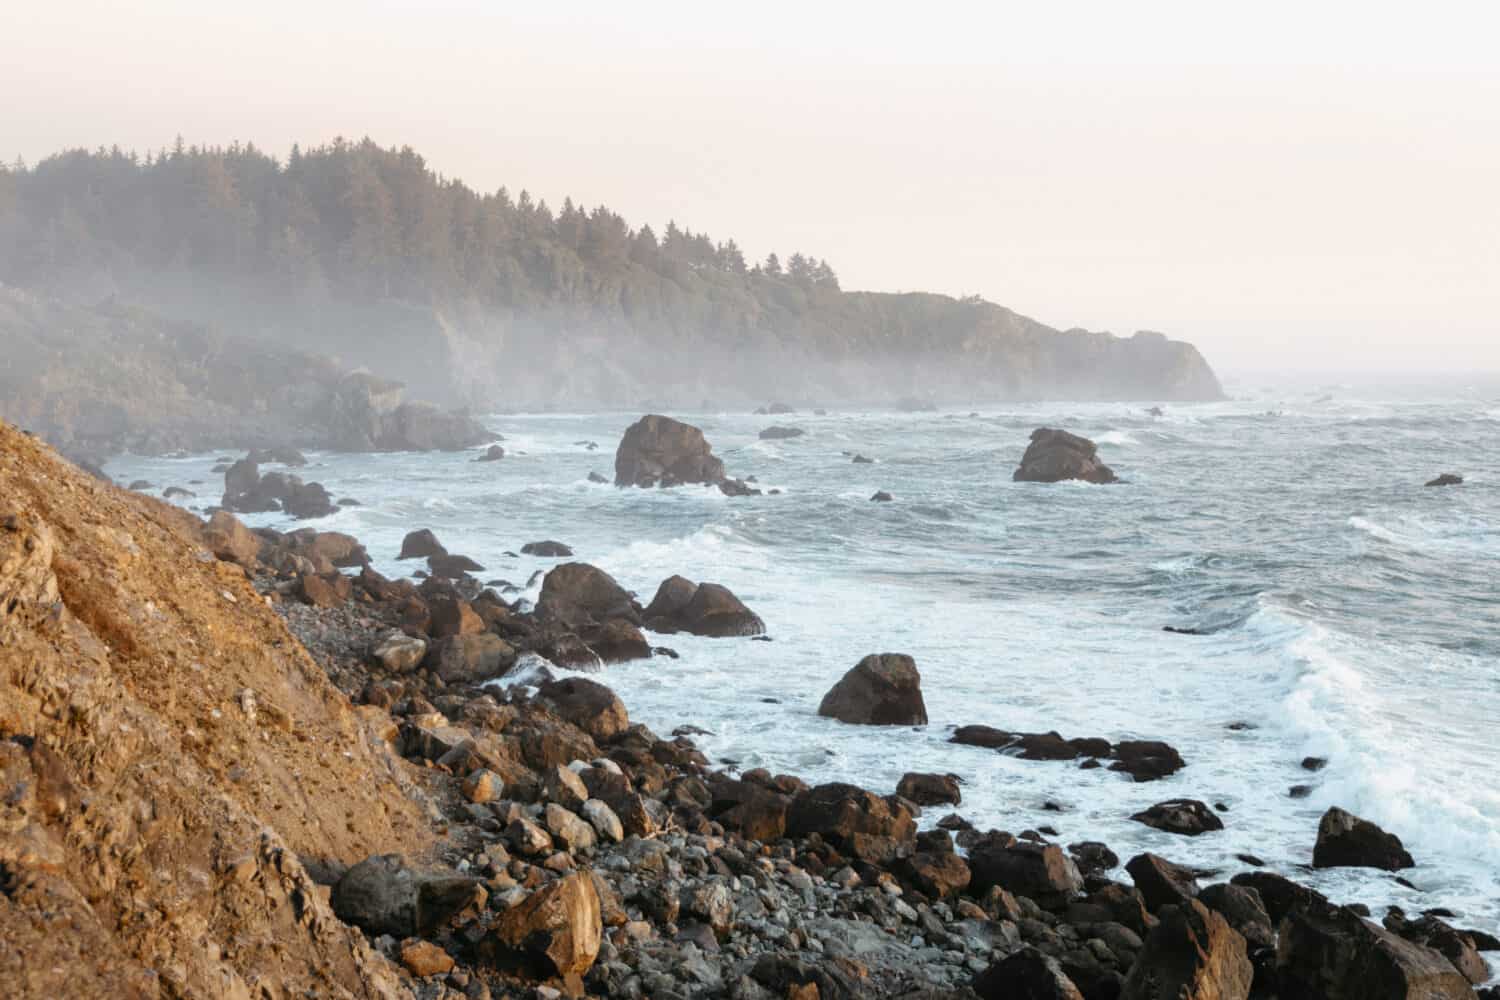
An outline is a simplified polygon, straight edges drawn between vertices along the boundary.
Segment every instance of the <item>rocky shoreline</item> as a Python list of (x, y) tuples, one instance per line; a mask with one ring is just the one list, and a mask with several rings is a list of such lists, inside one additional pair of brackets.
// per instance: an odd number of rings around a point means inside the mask
[[(93, 658), (152, 676), (137, 698), (214, 686), (236, 656), (222, 637), (254, 629), (258, 650), (291, 648), (251, 683), (225, 679), (220, 697), (187, 715), (193, 756), (222, 744), (228, 757), (203, 765), (227, 790), (247, 786), (261, 745), (319, 746), (332, 782), (318, 792), (331, 825), (298, 835), (274, 800), (266, 817), (300, 845), (296, 856), (227, 857), (213, 868), (217, 886), (264, 887), (275, 866), (293, 926), (266, 921), (276, 947), (307, 958), (275, 965), (231, 918), (210, 918), (218, 958), (280, 995), (463, 997), (998, 998), (1495, 998), (1481, 951), (1500, 948), (1494, 937), (1448, 925), (1442, 913), (1371, 915), (1262, 868), (1224, 882), (1148, 853), (1122, 861), (1102, 842), (1056, 843), (1050, 830), (977, 830), (962, 817), (962, 785), (949, 774), (907, 774), (896, 789), (869, 789), (715, 766), (694, 746), (692, 719), (665, 737), (630, 721), (627, 706), (588, 671), (630, 660), (676, 656), (656, 638), (682, 632), (751, 642), (767, 625), (723, 586), (671, 576), (644, 605), (596, 566), (564, 561), (545, 576), (535, 607), (478, 581), (478, 567), (425, 530), (411, 532), (400, 555), (425, 560), (420, 578), (393, 581), (374, 571), (359, 540), (335, 532), (251, 530), (224, 510), (204, 521), (87, 480), (3, 426), (6, 460), (0, 478), (17, 510), (0, 509), (0, 638), (32, 658), (7, 657), (0, 702), (6, 784), (6, 832), (64, 846), (0, 852), (0, 886), (10, 908), (30, 905), (51, 873), (74, 871), (68, 853), (144, 852), (147, 819), (92, 829), (81, 788), (110, 728), (27, 708), (35, 667), (65, 635)], [(967, 725), (954, 740), (1041, 760), (1076, 760), (1146, 782), (1192, 766), (1166, 743), (1015, 733)], [(819, 708), (849, 724), (925, 724), (917, 663), (886, 653), (855, 665)], [(1396, 837), (1338, 809), (1317, 830), (1316, 864), (1402, 868), (1412, 861)], [(153, 967), (192, 966), (184, 944), (143, 946), (151, 920), (135, 916), (114, 939)], [(1166, 800), (1140, 819), (1187, 835), (1210, 826), (1215, 810), (1192, 800)], [(320, 716), (290, 693), (332, 683), (327, 712), (355, 712), (361, 730), (316, 730)], [(369, 832), (336, 844), (327, 832), (346, 806), (351, 829), (372, 814), (407, 817), (407, 834)], [(108, 581), (166, 576), (146, 603), (115, 610)], [(143, 631), (199, 606), (214, 605), (195, 618), (193, 651), (174, 652), (184, 626), (149, 642)], [(131, 879), (113, 875), (81, 893), (100, 913)], [(174, 995), (209, 995), (186, 970)], [(338, 757), (373, 761), (365, 772), (342, 772)], [(306, 672), (287, 687), (287, 670), (310, 654)], [(144, 817), (172, 814), (150, 796)], [(17, 923), (0, 908), (0, 936)]]

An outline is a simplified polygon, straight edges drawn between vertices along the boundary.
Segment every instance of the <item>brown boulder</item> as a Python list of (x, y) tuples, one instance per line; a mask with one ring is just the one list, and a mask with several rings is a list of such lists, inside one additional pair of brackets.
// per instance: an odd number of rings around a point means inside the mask
[(928, 719), (920, 687), (920, 676), (911, 657), (903, 654), (872, 654), (864, 658), (841, 679), (824, 697), (817, 712), (820, 716), (831, 717), (847, 723), (877, 725), (925, 725)]
[(817, 786), (795, 797), (788, 812), (787, 833), (793, 836), (806, 836), (816, 833), (836, 846), (850, 845), (858, 836), (887, 838), (897, 843), (910, 843), (915, 837), (915, 824), (911, 811), (897, 800), (884, 798), (850, 784), (831, 783)]
[(982, 1000), (1084, 1000), (1084, 996), (1063, 971), (1056, 960), (1030, 945), (994, 963), (973, 981), (972, 990)]
[(1039, 428), (1032, 433), (1029, 445), (1013, 477), (1013, 481), (1051, 483), (1067, 480), (1082, 480), (1098, 484), (1114, 483), (1117, 478), (1109, 467), (1097, 460), (1097, 446), (1090, 440), (1059, 429)]
[(350, 578), (334, 570), (334, 572), (320, 575), (308, 574), (299, 577), (298, 583), (299, 595), (305, 603), (318, 607), (331, 608), (341, 606), (349, 600), (352, 594), (352, 582)]
[(206, 523), (203, 533), (204, 543), (217, 558), (247, 567), (254, 567), (261, 545), (261, 539), (230, 512), (221, 510), (214, 513)]
[(504, 966), (519, 965), (539, 978), (559, 976), (573, 984), (593, 966), (601, 945), (603, 929), (600, 901), (590, 874), (574, 873), (540, 887), (519, 904), (501, 915), (480, 949), (494, 961)]
[(423, 872), (412, 868), (400, 854), (370, 856), (349, 869), (333, 887), (330, 901), (339, 920), (358, 926), (372, 934), (390, 934), (399, 938), (425, 935), (438, 928), (452, 917), (472, 907), (483, 908), (485, 892), (479, 879), (455, 875)]
[(591, 651), (605, 664), (620, 663), (643, 659), (649, 659), (652, 655), (652, 647), (638, 627), (630, 622), (622, 619), (615, 619), (594, 628), (588, 629), (582, 639)]
[(1245, 939), (1228, 924), (1223, 917), (1194, 899), (1181, 905), (1162, 908), (1157, 926), (1149, 935), (1130, 972), (1121, 994), (1121, 1000), (1248, 1000), (1254, 974), (1247, 952)]
[(1393, 871), (1413, 867), (1414, 860), (1404, 847), (1399, 837), (1386, 832), (1374, 824), (1337, 807), (1330, 807), (1321, 818), (1313, 854), (1313, 865), (1317, 868), (1340, 867), (1370, 867)]
[(948, 897), (964, 890), (971, 883), (972, 875), (969, 865), (954, 852), (939, 852), (921, 851), (900, 862), (898, 872), (905, 881), (930, 898), (935, 900)]
[(424, 558), (447, 555), (447, 550), (437, 539), (434, 533), (429, 529), (425, 528), (410, 532), (403, 538), (401, 549), (397, 559), (402, 560), (414, 558)]
[(1290, 914), (1279, 926), (1276, 956), (1276, 975), (1281, 997), (1316, 997), (1326, 1000), (1472, 1000), (1476, 996), (1467, 978), (1441, 953), (1403, 939), (1361, 918), (1345, 907), (1316, 907)]
[(765, 634), (765, 626), (761, 618), (749, 609), (728, 588), (712, 583), (695, 584), (679, 575), (664, 581), (642, 616), (648, 627), (660, 632), (686, 631), (692, 634), (711, 637), (733, 637)]
[(468, 602), (449, 594), (433, 594), (427, 601), (430, 617), (428, 632), (435, 639), (461, 635), (472, 635), (485, 631), (485, 624)]
[(475, 683), (498, 676), (506, 671), (516, 660), (516, 650), (494, 633), (481, 632), (472, 634), (450, 635), (434, 641), (428, 649), (425, 664), (446, 683)]
[(1145, 853), (1132, 858), (1125, 866), (1151, 911), (1155, 912), (1165, 906), (1183, 904), (1196, 897), (1200, 889), (1192, 872), (1151, 853)]
[(902, 777), (897, 788), (897, 794), (921, 806), (932, 806), (945, 804), (958, 805), (962, 802), (958, 778), (950, 774), (915, 773), (909, 772)]
[(598, 743), (606, 743), (623, 734), (629, 727), (628, 714), (623, 702), (606, 686), (584, 678), (567, 678), (542, 684), (536, 695), (536, 701), (546, 706), (560, 717), (586, 732)]
[(1083, 879), (1071, 858), (1058, 845), (1029, 843), (1009, 843), (1005, 841), (981, 841), (970, 849), (969, 864), (972, 873), (971, 888), (974, 893), (981, 894), (996, 886), (1014, 894), (1029, 897), (1046, 908), (1064, 904), (1083, 890)]
[(549, 571), (544, 578), (536, 609), (538, 617), (575, 625), (605, 622), (618, 617), (637, 624), (640, 620), (639, 609), (634, 600), (609, 574), (589, 564), (574, 562), (560, 565)]
[(686, 483), (716, 484), (726, 477), (723, 462), (712, 454), (711, 447), (699, 428), (659, 415), (646, 415), (626, 430), (617, 451), (615, 462), (615, 486), (670, 486)]
[(1206, 832), (1223, 830), (1224, 824), (1209, 806), (1199, 800), (1177, 799), (1155, 804), (1148, 809), (1133, 815), (1131, 819), (1159, 830), (1187, 836), (1197, 836)]

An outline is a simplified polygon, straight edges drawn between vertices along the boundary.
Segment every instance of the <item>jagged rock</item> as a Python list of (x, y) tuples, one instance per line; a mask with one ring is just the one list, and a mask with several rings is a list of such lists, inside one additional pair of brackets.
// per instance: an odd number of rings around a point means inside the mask
[(1068, 845), (1068, 852), (1083, 875), (1100, 874), (1111, 870), (1119, 865), (1119, 858), (1107, 845), (1093, 840)]
[(982, 841), (970, 849), (969, 864), (972, 873), (971, 886), (972, 893), (981, 894), (996, 886), (1009, 892), (1030, 898), (1045, 907), (1064, 904), (1083, 889), (1083, 879), (1075, 864), (1057, 845), (1028, 843), (1008, 843), (1000, 841)]
[(734, 898), (722, 882), (715, 880), (690, 889), (682, 895), (679, 911), (699, 920), (713, 930), (716, 937), (723, 939), (734, 927)]
[(371, 650), (371, 655), (383, 665), (386, 669), (396, 673), (406, 673), (416, 668), (423, 660), (428, 649), (426, 641), (397, 632), (386, 636), (379, 640)]
[(874, 460), (861, 454), (855, 454), (852, 458), (852, 464), (874, 464)]
[(625, 834), (622, 822), (612, 809), (603, 800), (591, 798), (584, 802), (581, 811), (583, 816), (592, 826), (599, 839), (614, 843), (624, 841)]
[(1149, 909), (1154, 912), (1165, 906), (1185, 903), (1196, 897), (1200, 889), (1193, 872), (1150, 853), (1144, 853), (1133, 858), (1126, 864), (1126, 869), (1144, 898)]
[(926, 725), (928, 718), (920, 687), (920, 677), (912, 657), (902, 654), (872, 654), (864, 658), (827, 693), (820, 704), (817, 714), (848, 723), (874, 725)]
[(307, 465), (307, 459), (298, 449), (288, 446), (251, 449), (244, 460), (256, 464), (281, 464), (291, 467), (301, 467)]
[(1465, 978), (1475, 985), (1483, 984), (1491, 978), (1489, 967), (1479, 952), (1481, 946), (1491, 950), (1500, 950), (1500, 942), (1486, 935), (1456, 929), (1437, 917), (1429, 914), (1415, 920), (1407, 920), (1398, 908), (1392, 906), (1384, 921), (1386, 929), (1409, 941), (1431, 948), (1444, 955)]
[(1175, 799), (1153, 805), (1148, 809), (1133, 815), (1131, 819), (1157, 829), (1187, 836), (1197, 836), (1206, 832), (1222, 830), (1224, 825), (1217, 815), (1204, 802), (1187, 799)]
[(972, 989), (981, 1000), (1084, 1000), (1084, 996), (1063, 971), (1055, 959), (1032, 946), (1027, 946), (1007, 957), (993, 963), (972, 982)]
[(1312, 909), (1325, 908), (1330, 905), (1327, 899), (1315, 890), (1301, 885), (1275, 873), (1263, 871), (1236, 874), (1231, 880), (1231, 884), (1256, 890), (1274, 928), (1279, 925), (1288, 915)]
[(544, 808), (545, 828), (557, 844), (570, 853), (591, 850), (597, 842), (593, 827), (573, 811), (555, 802), (547, 802)]
[(673, 576), (662, 582), (650, 604), (641, 615), (646, 625), (654, 631), (670, 633), (681, 631), (712, 637), (751, 636), (765, 634), (764, 622), (746, 606), (728, 588), (712, 583), (695, 584), (682, 576)]
[(1464, 479), (1462, 476), (1450, 473), (1445, 473), (1424, 484), (1427, 487), (1442, 487), (1447, 486), (1460, 485), (1464, 483)]
[(1474, 992), (1468, 979), (1438, 952), (1403, 939), (1367, 921), (1346, 907), (1316, 907), (1290, 914), (1279, 926), (1276, 955), (1276, 979), (1282, 997), (1317, 997), (1323, 1000), (1372, 1000), (1376, 998), (1397, 998), (1401, 1000), (1473, 1000)]
[(548, 558), (569, 557), (573, 555), (573, 551), (570, 547), (563, 543), (551, 540), (526, 543), (521, 549), (522, 554)]
[(372, 934), (390, 934), (398, 938), (426, 935), (465, 909), (483, 906), (484, 890), (478, 879), (456, 875), (423, 872), (415, 869), (399, 854), (370, 856), (353, 867), (333, 886), (331, 901), (334, 911), (342, 921), (358, 926)]
[(607, 664), (620, 663), (651, 658), (653, 651), (649, 642), (635, 624), (622, 619), (614, 619), (603, 624), (586, 630), (582, 640), (600, 661)]
[(1047, 428), (1041, 428), (1034, 431), (1020, 465), (1013, 475), (1013, 481), (1051, 483), (1067, 480), (1082, 480), (1098, 484), (1114, 483), (1117, 479), (1111, 469), (1097, 460), (1097, 448), (1094, 442), (1062, 430)]
[(1186, 763), (1176, 749), (1162, 741), (1122, 741), (1112, 747), (1112, 755), (1117, 761), (1110, 765), (1110, 770), (1130, 774), (1135, 781), (1140, 782), (1155, 780), (1168, 776), (1185, 767)]
[(518, 905), (502, 914), (479, 949), (500, 965), (519, 963), (539, 978), (557, 975), (572, 983), (575, 993), (581, 984), (578, 980), (593, 964), (601, 947), (603, 928), (600, 900), (591, 877), (585, 873), (573, 873), (540, 887)]
[(602, 684), (584, 678), (567, 678), (545, 683), (540, 686), (535, 697), (538, 702), (545, 705), (562, 718), (585, 731), (598, 743), (606, 743), (625, 733), (630, 725), (627, 711), (623, 703), (611, 689)]
[(503, 781), (499, 775), (486, 768), (480, 768), (465, 776), (461, 783), (461, 790), (467, 800), (473, 803), (486, 803), (502, 798), (505, 790)]
[(892, 502), (894, 498), (890, 493), (882, 490), (883, 491), (878, 491), (871, 496), (870, 500), (874, 502)]
[(208, 520), (204, 529), (204, 543), (217, 558), (236, 563), (247, 568), (255, 566), (261, 545), (260, 538), (228, 511), (217, 511)]
[(570, 810), (579, 810), (590, 796), (589, 790), (580, 776), (568, 767), (561, 764), (556, 764), (546, 768), (543, 778), (544, 793), (547, 799), (561, 805)]
[(950, 774), (934, 774), (909, 772), (902, 777), (897, 787), (897, 794), (921, 806), (929, 806), (945, 804), (960, 805), (962, 797), (957, 777)]
[(1121, 1000), (1247, 1000), (1255, 973), (1247, 954), (1245, 939), (1218, 914), (1194, 899), (1161, 909), (1157, 926), (1147, 938), (1121, 993)]
[(437, 539), (433, 531), (424, 528), (410, 532), (404, 536), (398, 559), (427, 558), (434, 556), (446, 556), (448, 552)]
[(817, 786), (794, 797), (787, 814), (787, 834), (794, 836), (805, 836), (816, 833), (835, 845), (867, 860), (878, 860), (873, 855), (886, 855), (879, 860), (890, 860), (890, 855), (915, 839), (915, 822), (909, 809), (897, 800), (886, 799), (852, 785), (836, 783)]
[(443, 975), (451, 971), (455, 964), (454, 959), (440, 947), (428, 941), (411, 940), (402, 943), (399, 956), (403, 966), (415, 976), (420, 977)]
[(435, 594), (426, 600), (430, 616), (428, 632), (435, 639), (461, 635), (473, 635), (485, 631), (485, 623), (474, 610), (470, 603), (450, 594)]
[(350, 578), (336, 571), (324, 574), (303, 574), (298, 581), (299, 595), (304, 602), (317, 607), (332, 608), (341, 606), (349, 600), (352, 594), (352, 582)]
[(574, 562), (556, 566), (546, 574), (536, 606), (537, 616), (573, 625), (589, 624), (619, 618), (638, 625), (640, 618), (639, 609), (631, 595), (604, 571), (586, 563)]
[(516, 816), (505, 829), (506, 840), (514, 850), (523, 855), (534, 857), (550, 852), (553, 846), (551, 837), (544, 829), (523, 816)]
[(1244, 937), (1249, 946), (1257, 948), (1273, 948), (1275, 943), (1275, 931), (1258, 891), (1251, 887), (1226, 883), (1219, 883), (1202, 888), (1197, 897), (1198, 901), (1222, 915), (1229, 924)]
[(1393, 871), (1413, 867), (1414, 861), (1397, 836), (1387, 833), (1374, 824), (1336, 807), (1330, 807), (1321, 819), (1313, 855), (1313, 865), (1318, 868), (1337, 867), (1370, 867)]
[(717, 484), (726, 477), (723, 462), (713, 455), (711, 447), (698, 428), (660, 415), (647, 415), (628, 428), (618, 448), (615, 461), (615, 485), (620, 486), (671, 486), (686, 483)]
[(898, 870), (903, 879), (931, 899), (942, 899), (952, 896), (968, 887), (972, 879), (972, 873), (969, 865), (953, 851), (920, 851), (899, 863)]

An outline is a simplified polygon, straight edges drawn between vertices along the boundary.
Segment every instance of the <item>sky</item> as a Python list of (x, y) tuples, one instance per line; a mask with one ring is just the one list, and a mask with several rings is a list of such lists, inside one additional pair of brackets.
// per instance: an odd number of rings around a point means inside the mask
[(1500, 3), (1325, 0), (1231, 6), (1198, 2), (858, 3), (549, 2), (266, 0), (249, 6), (142, 0), (138, 4), (0, 1), (0, 158), (34, 161), (63, 148), (251, 141), (273, 153), (342, 136), (415, 147), (435, 170), (474, 186), (610, 206), (633, 223), (678, 224), (737, 242), (750, 254), (803, 252), (830, 260), (845, 288), (978, 294), (1052, 325), (1128, 332), (1150, 328), (1196, 343), (1219, 370), (1500, 372)]

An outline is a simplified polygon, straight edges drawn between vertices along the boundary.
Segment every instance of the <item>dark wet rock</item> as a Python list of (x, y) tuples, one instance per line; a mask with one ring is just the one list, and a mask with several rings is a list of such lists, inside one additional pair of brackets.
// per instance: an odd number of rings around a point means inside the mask
[(889, 502), (893, 501), (893, 496), (889, 493), (885, 491), (878, 491), (869, 498), (875, 502)]
[(1020, 465), (1013, 475), (1013, 481), (1051, 483), (1067, 480), (1081, 480), (1098, 484), (1114, 483), (1117, 479), (1110, 468), (1097, 460), (1097, 446), (1090, 440), (1059, 429), (1042, 428), (1034, 431)]
[(401, 560), (416, 558), (428, 558), (434, 556), (446, 556), (448, 553), (446, 549), (437, 539), (433, 531), (424, 528), (410, 532), (404, 536), (400, 552), (396, 559)]
[(632, 596), (604, 571), (586, 563), (575, 562), (558, 565), (546, 573), (536, 608), (537, 615), (544, 620), (552, 620), (576, 626), (620, 618), (633, 623), (640, 623), (639, 608)]
[(1175, 749), (1162, 741), (1124, 741), (1113, 745), (1103, 738), (1063, 738), (1057, 733), (1017, 733), (980, 725), (965, 725), (957, 728), (950, 739), (952, 743), (995, 749), (1031, 760), (1070, 760), (1089, 757), (1084, 766), (1098, 766), (1096, 758), (1115, 758), (1110, 770), (1128, 773), (1137, 781), (1150, 781), (1169, 775), (1187, 765)]
[(982, 1000), (1086, 1000), (1073, 981), (1063, 971), (1056, 959), (1031, 946), (1027, 946), (1013, 954), (994, 963), (976, 977), (971, 985), (974, 993)]
[(430, 555), (427, 560), (430, 573), (433, 577), (450, 580), (460, 579), (471, 573), (484, 571), (485, 567), (469, 557), (460, 554)]
[(1222, 830), (1224, 825), (1217, 815), (1202, 801), (1188, 799), (1175, 799), (1156, 804), (1141, 812), (1134, 814), (1131, 818), (1148, 826), (1167, 832), (1189, 836), (1197, 836), (1206, 832)]
[(818, 710), (819, 715), (848, 723), (871, 725), (926, 725), (928, 718), (921, 690), (921, 679), (913, 659), (906, 654), (869, 654), (847, 673), (823, 698)]
[(1464, 479), (1462, 476), (1450, 473), (1445, 473), (1424, 484), (1428, 487), (1439, 487), (1459, 485), (1464, 484)]
[(500, 444), (492, 444), (474, 460), (478, 462), (486, 462), (497, 461), (505, 458), (506, 454), (505, 450)]
[(1033, 900), (1044, 907), (1060, 907), (1082, 891), (1083, 879), (1076, 865), (1058, 845), (1016, 842), (991, 838), (979, 842), (970, 849), (969, 863), (972, 874), (971, 892), (981, 894), (994, 886)]
[(750, 485), (751, 480), (743, 480), (731, 478), (725, 478), (717, 484), (719, 490), (725, 495), (731, 497), (739, 497), (758, 496), (762, 495), (762, 491)]
[(551, 540), (526, 543), (521, 549), (522, 554), (534, 556), (552, 558), (569, 557), (573, 555), (573, 551), (570, 547), (563, 543)]
[(712, 454), (711, 447), (698, 428), (660, 415), (647, 415), (627, 429), (617, 450), (615, 465), (615, 485), (620, 486), (671, 486), (686, 483), (717, 484), (726, 477), (723, 462)]
[(785, 953), (767, 953), (756, 959), (748, 978), (775, 998), (795, 998), (799, 1000), (856, 1000), (864, 994), (861, 984), (844, 969), (826, 960), (807, 961)]
[(1468, 979), (1441, 953), (1404, 939), (1363, 919), (1347, 907), (1319, 907), (1292, 913), (1279, 925), (1275, 976), (1282, 997), (1316, 997), (1325, 1000), (1372, 1000), (1386, 997), (1407, 1000), (1473, 1000), (1474, 992)]
[(342, 921), (358, 926), (372, 934), (390, 934), (398, 938), (429, 934), (463, 911), (484, 906), (485, 891), (478, 879), (451, 874), (421, 872), (414, 868), (399, 854), (370, 856), (349, 869), (332, 888), (331, 901), (334, 912)]
[(1190, 869), (1172, 863), (1154, 854), (1144, 853), (1133, 858), (1126, 864), (1126, 869), (1144, 899), (1149, 910), (1156, 912), (1165, 906), (1184, 903), (1196, 897), (1200, 890), (1194, 874)]
[(1305, 770), (1313, 772), (1322, 770), (1328, 763), (1327, 759), (1320, 757), (1311, 756), (1303, 758), (1300, 766)]
[(610, 664), (651, 658), (654, 650), (638, 626), (624, 619), (613, 619), (603, 624), (587, 628), (581, 636), (585, 644), (603, 663)]
[(1137, 741), (1123, 741), (1114, 745), (1112, 753), (1117, 762), (1109, 766), (1111, 770), (1130, 774), (1138, 783), (1166, 777), (1185, 767), (1186, 763), (1176, 749), (1161, 741)]
[(605, 484), (611, 482), (607, 477), (595, 471), (590, 471), (587, 476), (588, 482), (599, 484)]
[(804, 436), (806, 432), (802, 428), (776, 425), (762, 430), (759, 434), (760, 440), (776, 440), (789, 439)]
[(1480, 953), (1481, 943), (1493, 950), (1493, 946), (1500, 943), (1487, 936), (1457, 929), (1430, 913), (1415, 920), (1407, 920), (1398, 908), (1393, 907), (1384, 920), (1386, 929), (1409, 941), (1428, 947), (1444, 955), (1456, 969), (1476, 986), (1490, 980), (1490, 970)]
[(924, 807), (946, 804), (957, 805), (961, 803), (960, 783), (958, 778), (951, 774), (942, 774), (909, 772), (900, 779), (896, 792), (900, 796)]
[(1211, 630), (1195, 627), (1182, 627), (1169, 625), (1163, 627), (1162, 631), (1167, 633), (1194, 636), (1201, 636), (1211, 634)]
[(1101, 874), (1117, 867), (1120, 863), (1118, 856), (1104, 843), (1092, 841), (1086, 841), (1068, 845), (1068, 852), (1083, 875)]
[(1159, 914), (1159, 925), (1149, 934), (1121, 992), (1121, 1000), (1248, 1000), (1254, 976), (1244, 939), (1221, 915), (1193, 899), (1178, 905), (1165, 907)]
[(1257, 892), (1273, 926), (1279, 926), (1286, 917), (1294, 913), (1326, 908), (1330, 905), (1326, 897), (1314, 890), (1272, 872), (1258, 871), (1235, 875), (1231, 880), (1232, 885), (1253, 889)]
[(1273, 948), (1275, 944), (1275, 929), (1258, 891), (1252, 887), (1227, 883), (1218, 883), (1202, 888), (1197, 897), (1199, 902), (1222, 915), (1229, 924), (1244, 937), (1248, 945), (1254, 948)]
[(1413, 857), (1405, 850), (1399, 837), (1384, 831), (1374, 824), (1333, 806), (1322, 816), (1313, 853), (1313, 865), (1318, 868), (1341, 867), (1370, 867), (1393, 871), (1413, 867)]
[(856, 453), (852, 458), (852, 464), (874, 464), (874, 460), (861, 454)]
[(1313, 790), (1312, 786), (1303, 784), (1290, 786), (1288, 790), (1288, 797), (1295, 799), (1302, 799), (1310, 797)]
[(154, 488), (154, 484), (147, 480), (139, 479), (131, 482), (127, 488), (133, 491), (142, 491)]
[(915, 838), (915, 821), (909, 809), (898, 800), (881, 797), (852, 785), (832, 783), (815, 787), (794, 797), (787, 815), (787, 833), (794, 836), (817, 834), (835, 846), (867, 861), (886, 864)]
[(642, 614), (643, 622), (653, 631), (669, 633), (682, 632), (711, 637), (757, 636), (765, 632), (764, 622), (746, 606), (728, 588), (711, 583), (696, 584), (679, 575), (663, 581), (650, 604)]
[(485, 631), (485, 622), (474, 610), (471, 604), (455, 595), (447, 594), (435, 594), (427, 599), (429, 614), (428, 634), (436, 640), (450, 636), (475, 634)]

